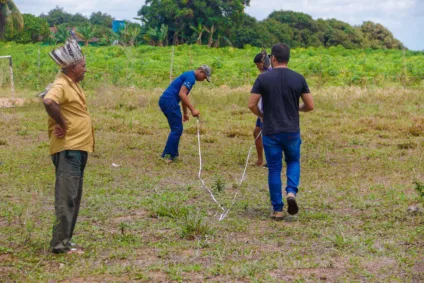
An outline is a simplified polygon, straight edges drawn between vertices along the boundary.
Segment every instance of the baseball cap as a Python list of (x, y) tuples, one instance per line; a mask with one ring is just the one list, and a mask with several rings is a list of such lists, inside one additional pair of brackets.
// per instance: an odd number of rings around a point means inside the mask
[(210, 81), (210, 77), (212, 74), (211, 68), (207, 65), (203, 65), (198, 68), (203, 71), (206, 75), (206, 78), (209, 83)]

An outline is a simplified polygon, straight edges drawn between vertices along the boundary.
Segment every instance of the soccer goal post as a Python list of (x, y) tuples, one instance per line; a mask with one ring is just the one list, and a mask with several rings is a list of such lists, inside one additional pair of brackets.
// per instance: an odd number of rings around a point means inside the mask
[(9, 56), (0, 56), (0, 60), (2, 59), (9, 60), (10, 79), (11, 85), (12, 98), (14, 98), (15, 94), (14, 81), (13, 75), (13, 71), (12, 56), (8, 55)]

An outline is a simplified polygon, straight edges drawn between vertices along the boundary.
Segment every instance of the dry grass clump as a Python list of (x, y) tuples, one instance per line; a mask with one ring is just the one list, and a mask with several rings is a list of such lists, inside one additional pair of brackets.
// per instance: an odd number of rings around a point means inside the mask
[(414, 117), (412, 125), (408, 128), (408, 132), (413, 136), (417, 136), (416, 137), (424, 135), (424, 117)]

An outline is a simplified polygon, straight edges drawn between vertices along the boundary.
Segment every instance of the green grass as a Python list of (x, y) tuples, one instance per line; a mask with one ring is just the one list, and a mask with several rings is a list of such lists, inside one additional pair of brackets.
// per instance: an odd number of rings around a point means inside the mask
[[(89, 108), (96, 128), (96, 152), (90, 155), (86, 171), (83, 200), (74, 240), (87, 251), (83, 256), (51, 255), (48, 249), (53, 221), (54, 168), (48, 155), (47, 117), (43, 107), (30, 92), (19, 90), (16, 96), (28, 98), (23, 107), (0, 108), (0, 282), (56, 282), (61, 281), (94, 282), (164, 281), (261, 282), (423, 282), (424, 222), (422, 195), (424, 145), (423, 90), (396, 87), (380, 88), (329, 87), (312, 90), (317, 110), (301, 115), (302, 139), (302, 173), (299, 197), (300, 215), (281, 222), (271, 221), (266, 169), (249, 166), (244, 184), (238, 186), (248, 151), (253, 142), (254, 117), (246, 108), (250, 87), (231, 88), (209, 88), (205, 82), (194, 87), (191, 98), (201, 112), (201, 134), (203, 165), (202, 177), (222, 205), (229, 208), (237, 192), (236, 203), (223, 221), (217, 221), (221, 211), (202, 187), (197, 177), (199, 163), (195, 118), (186, 123), (180, 146), (180, 162), (168, 166), (159, 158), (168, 134), (167, 121), (158, 108), (157, 101), (162, 89), (117, 88), (110, 86), (87, 92)], [(409, 213), (409, 205), (417, 205), (422, 213)], [(113, 168), (112, 162), (122, 166)]]
[[(136, 47), (122, 47), (118, 46), (100, 47), (82, 47), (87, 60), (87, 73), (82, 83), (83, 89), (97, 89), (105, 85), (113, 85), (118, 87), (139, 88), (144, 89), (165, 88), (169, 83), (172, 57), (172, 79), (188, 70), (194, 69), (203, 64), (207, 64), (211, 66), (213, 72), (211, 86), (224, 88), (229, 87), (234, 88), (252, 84), (257, 76), (257, 70), (252, 58), (261, 50), (255, 47), (247, 46), (243, 49), (229, 47), (221, 48), (208, 48), (207, 46), (191, 45), (168, 46), (162, 48), (144, 45)], [(320, 47), (298, 48), (292, 49), (289, 67), (302, 74), (307, 78), (309, 85), (317, 88), (332, 86), (376, 86), (385, 87), (393, 85), (423, 87), (424, 69), (424, 52), (418, 51), (355, 49), (346, 49), (340, 46), (327, 48)], [(11, 55), (13, 59), (15, 85), (20, 88), (31, 89), (34, 93), (41, 92), (50, 83), (54, 80), (58, 68), (51, 59), (48, 54), (55, 46), (42, 46), (38, 44), (17, 44), (10, 42), (0, 42), (0, 55)], [(0, 60), (0, 87), (10, 84), (9, 66), (7, 60)]]

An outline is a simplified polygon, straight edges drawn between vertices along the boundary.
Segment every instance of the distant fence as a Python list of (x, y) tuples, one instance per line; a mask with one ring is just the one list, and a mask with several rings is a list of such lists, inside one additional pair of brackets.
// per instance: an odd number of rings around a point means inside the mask
[(11, 95), (13, 99), (15, 96), (14, 78), (13, 73), (13, 69), (12, 56), (8, 55), (6, 56), (0, 56), (0, 61), (5, 60), (7, 60), (9, 64), (9, 68), (8, 72), (0, 69), (0, 87), (1, 87), (3, 83), (3, 79), (5, 81), (7, 81), (7, 75), (5, 74), (9, 73), (9, 75), (8, 79), (10, 84), (11, 90)]

